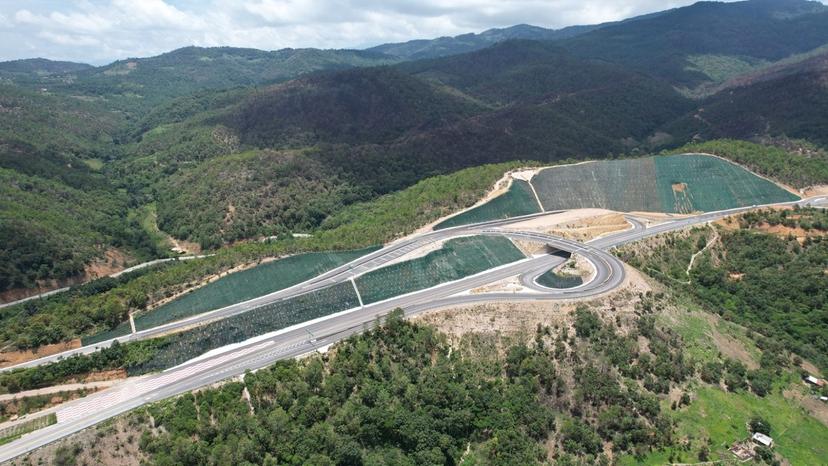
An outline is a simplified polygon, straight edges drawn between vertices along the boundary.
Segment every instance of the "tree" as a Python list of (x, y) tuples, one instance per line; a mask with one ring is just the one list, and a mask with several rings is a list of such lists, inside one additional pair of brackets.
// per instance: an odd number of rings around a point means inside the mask
[(757, 370), (755, 371), (749, 371), (747, 376), (749, 381), (751, 390), (758, 396), (763, 397), (771, 392), (773, 379), (771, 374), (764, 370)]
[(761, 433), (766, 435), (770, 435), (772, 429), (770, 424), (763, 418), (759, 416), (753, 416), (749, 422), (749, 428), (752, 433)]
[(597, 314), (580, 305), (575, 312), (575, 319), (574, 326), (577, 336), (583, 338), (588, 338), (595, 333), (597, 333), (601, 328), (601, 322)]

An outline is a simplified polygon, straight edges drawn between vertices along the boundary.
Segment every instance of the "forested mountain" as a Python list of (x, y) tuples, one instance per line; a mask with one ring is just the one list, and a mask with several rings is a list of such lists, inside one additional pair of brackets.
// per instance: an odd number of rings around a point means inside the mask
[(819, 2), (800, 0), (751, 0), (731, 3), (701, 2), (638, 21), (612, 25), (560, 42), (562, 46), (578, 56), (606, 60), (636, 69), (665, 80), (677, 86), (693, 89), (702, 84), (723, 79), (760, 64), (774, 61), (824, 45), (828, 40), (828, 8)]
[[(204, 141), (205, 151), (212, 152), (218, 134), (238, 142), (238, 148), (307, 149), (300, 156), (264, 154), (225, 161), (260, 160), (263, 169), (255, 176), (239, 177), (226, 172), (221, 179), (234, 179), (234, 184), (215, 183), (211, 174), (220, 166), (211, 162), (193, 166), (177, 165), (183, 175), (158, 184), (159, 218), (163, 229), (213, 247), (217, 238), (229, 241), (260, 235), (272, 235), (281, 228), (309, 231), (319, 226), (326, 216), (351, 202), (401, 189), (423, 178), (476, 165), (520, 159), (547, 161), (622, 153), (637, 147), (647, 147), (655, 129), (692, 109), (691, 103), (670, 87), (641, 74), (612, 65), (578, 59), (551, 44), (531, 41), (509, 41), (477, 52), (385, 68), (357, 69), (311, 76), (282, 85), (256, 90), (225, 108), (208, 110), (206, 117), (197, 116), (175, 125), (176, 130), (164, 131), (172, 137)], [(296, 170), (287, 183), (279, 173), (303, 165), (328, 176), (298, 190)], [(246, 193), (268, 191), (268, 202), (249, 202)], [(305, 204), (289, 207), (282, 200), (293, 198), (303, 192)], [(233, 224), (243, 218), (258, 218), (254, 226)], [(332, 190), (329, 184), (335, 178), (342, 189)]]
[(123, 123), (123, 119), (94, 102), (29, 91), (14, 86), (1, 86), (0, 91), (0, 235), (0, 263), (0, 292), (10, 289), (35, 287), (38, 280), (71, 278), (83, 273), (86, 265), (115, 246), (123, 247), (124, 251), (139, 257), (152, 255), (156, 251), (147, 250), (140, 228), (127, 222), (128, 197), (123, 193), (119, 193), (100, 171), (107, 158), (113, 157), (112, 136)]
[[(0, 165), (10, 179), (28, 179), (38, 195), (8, 192), (2, 212), (8, 236), (15, 235), (15, 247), (6, 246), (1, 289), (33, 286), (35, 279), (66, 278), (114, 246), (136, 259), (160, 253), (147, 245), (147, 234), (157, 234), (147, 206), (157, 207), (158, 221), (163, 231), (209, 248), (291, 231), (312, 231), (344, 206), (405, 188), (424, 178), (484, 163), (520, 160), (547, 162), (645, 152), (682, 145), (694, 138), (788, 136), (825, 144), (825, 65), (818, 48), (828, 44), (828, 11), (820, 3), (797, 0), (755, 0), (733, 3), (703, 3), (611, 24), (554, 31), (523, 25), (455, 38), (404, 44), (388, 44), (368, 51), (291, 49), (269, 52), (249, 49), (188, 47), (155, 57), (123, 60), (101, 67), (34, 59), (0, 64)], [(40, 254), (36, 237), (58, 238), (60, 224), (71, 225), (73, 240), (55, 241), (48, 254)], [(75, 209), (57, 208), (48, 222), (32, 214), (33, 205), (61, 206), (73, 197)], [(702, 89), (713, 96), (691, 99), (687, 89)], [(33, 257), (52, 258), (32, 272)]]
[(656, 12), (619, 21), (590, 25), (582, 25), (570, 26), (559, 29), (551, 29), (524, 24), (503, 28), (493, 28), (477, 34), (473, 33), (464, 34), (452, 37), (442, 37), (434, 39), (420, 39), (399, 43), (386, 43), (367, 50), (377, 52), (407, 60), (416, 60), (441, 57), (476, 51), (492, 45), (510, 40), (525, 40), (548, 41), (567, 39), (611, 25), (635, 21), (660, 15), (666, 12)]
[(572, 26), (557, 30), (523, 24), (501, 29), (490, 29), (478, 34), (470, 33), (452, 37), (442, 37), (435, 39), (421, 39), (398, 43), (383, 44), (369, 49), (368, 50), (408, 60), (414, 60), (440, 57), (476, 51), (501, 42), (518, 39), (531, 40), (554, 40), (568, 38), (593, 30), (600, 26)]
[(11, 73), (12, 77), (31, 77), (47, 75), (69, 73), (91, 69), (92, 65), (87, 64), (63, 61), (56, 61), (40, 58), (35, 58), (31, 59), (23, 59), (4, 62), (0, 62), (0, 76)]
[(396, 138), (409, 131), (427, 130), (455, 122), (480, 111), (481, 106), (392, 68), (371, 68), (348, 70), (331, 74), (316, 75), (296, 80), (286, 84), (252, 92), (233, 109), (223, 123), (239, 135), (241, 142), (261, 147), (302, 146), (321, 142), (360, 144), (385, 142)]
[[(198, 47), (187, 47), (153, 57), (120, 60), (102, 67), (82, 67), (73, 69), (66, 67), (65, 73), (51, 73), (30, 84), (44, 87), (54, 92), (106, 99), (109, 103), (117, 108), (134, 112), (144, 112), (171, 99), (206, 89), (219, 89), (285, 81), (312, 71), (392, 63), (397, 59), (374, 52), (350, 50), (287, 49), (273, 51), (225, 47), (206, 48)], [(0, 63), (0, 71), (5, 66)]]
[(669, 126), (666, 130), (679, 134), (681, 138), (698, 137), (705, 139), (722, 137), (741, 138), (751, 138), (767, 136), (784, 136), (807, 140), (825, 146), (828, 140), (825, 130), (828, 119), (828, 53), (824, 53), (805, 61), (771, 69), (764, 73), (746, 76), (721, 92), (703, 101), (693, 113)]

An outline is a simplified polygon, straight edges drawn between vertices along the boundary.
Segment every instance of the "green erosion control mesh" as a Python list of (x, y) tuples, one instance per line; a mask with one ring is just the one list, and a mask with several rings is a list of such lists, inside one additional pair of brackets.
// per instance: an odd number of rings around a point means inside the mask
[(523, 254), (507, 238), (490, 236), (474, 236), (454, 239), (447, 241), (442, 248), (419, 258), (391, 265), (368, 273), (356, 279), (356, 283), (364, 303), (368, 304), (456, 280), (525, 258)]
[(260, 307), (250, 311), (171, 336), (167, 345), (160, 349), (153, 359), (128, 368), (129, 375), (136, 375), (176, 366), (208, 351), (231, 344), (241, 342), (256, 336), (275, 331), (310, 320), (360, 306), (351, 282), (345, 282), (287, 300)]
[(548, 288), (561, 289), (573, 288), (582, 285), (583, 281), (582, 277), (573, 275), (562, 275), (550, 270), (537, 278), (537, 283)]
[(700, 155), (674, 155), (634, 159), (603, 161), (544, 169), (532, 179), (532, 183), (546, 210), (551, 210), (595, 207), (625, 212), (638, 211), (681, 213), (722, 210), (736, 207), (798, 200), (796, 196), (734, 164), (715, 157)]
[(434, 227), (434, 230), (443, 229), (458, 226), (479, 223), (487, 221), (502, 219), (531, 214), (540, 212), (540, 208), (528, 183), (521, 180), (514, 180), (508, 191), (484, 204), (442, 222)]
[(56, 423), (57, 420), (55, 412), (50, 414), (32, 419), (6, 428), (0, 429), (0, 445), (12, 442), (25, 434), (29, 433)]
[[(247, 270), (231, 274), (200, 288), (135, 319), (137, 330), (143, 330), (261, 296), (293, 286), (378, 249), (375, 247), (356, 251), (310, 253), (300, 254), (257, 266)], [(112, 330), (82, 339), (84, 345), (98, 342), (125, 335), (131, 331), (129, 325), (127, 321)]]
[(761, 178), (734, 164), (715, 157), (700, 155), (680, 155), (656, 158), (656, 172), (659, 183), (659, 196), (667, 212), (688, 213), (698, 211), (708, 212), (746, 206), (798, 200), (796, 196), (765, 179)]

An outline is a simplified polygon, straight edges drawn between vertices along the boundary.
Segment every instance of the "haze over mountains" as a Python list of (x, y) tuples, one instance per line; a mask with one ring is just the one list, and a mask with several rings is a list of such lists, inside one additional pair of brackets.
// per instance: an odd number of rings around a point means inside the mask
[(0, 291), (25, 289), (82, 276), (93, 262), (108, 254), (138, 260), (166, 254), (146, 221), (156, 218), (162, 232), (207, 248), (289, 232), (310, 232), (326, 228), (326, 219), (342, 207), (407, 187), (421, 179), (479, 164), (520, 159), (547, 162), (565, 159), (599, 158), (675, 147), (695, 139), (789, 137), (826, 145), (827, 101), (828, 8), (820, 3), (797, 0), (752, 0), (732, 3), (707, 2), (616, 23), (551, 30), (524, 25), (449, 38), (381, 45), (365, 51), (290, 49), (271, 52), (249, 49), (188, 47), (155, 57), (122, 60), (102, 67), (37, 59), (0, 63)]

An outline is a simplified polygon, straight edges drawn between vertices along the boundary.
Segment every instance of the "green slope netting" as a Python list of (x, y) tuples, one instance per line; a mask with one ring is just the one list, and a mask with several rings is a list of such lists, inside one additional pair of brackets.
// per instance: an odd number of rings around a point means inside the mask
[(759, 177), (736, 165), (719, 158), (701, 155), (674, 155), (634, 159), (605, 161), (545, 169), (532, 179), (532, 183), (546, 210), (596, 207), (625, 212), (638, 211), (681, 213), (722, 210), (731, 208), (797, 200), (799, 198), (769, 181)]
[(129, 370), (131, 375), (144, 373), (176, 366), (208, 351), (320, 317), (359, 306), (358, 299), (351, 283), (346, 282), (287, 300), (265, 306), (169, 337), (169, 343), (158, 351), (152, 359), (139, 365), (131, 366)]
[[(268, 263), (243, 271), (231, 274), (181, 297), (148, 313), (136, 318), (136, 329), (142, 330), (220, 308), (287, 288), (300, 283), (371, 252), (379, 248), (371, 248), (355, 251), (309, 253), (296, 255)], [(128, 323), (123, 323), (114, 329), (83, 339), (83, 344), (94, 343), (125, 335), (130, 331)]]
[(476, 236), (459, 238), (447, 241), (442, 248), (423, 257), (385, 267), (365, 274), (355, 281), (365, 304), (372, 303), (462, 278), (502, 265), (523, 259), (524, 255), (507, 239), (502, 237)]
[(566, 275), (561, 275), (550, 270), (537, 278), (537, 283), (548, 288), (560, 289), (573, 288), (583, 284), (583, 280), (580, 276)]
[(433, 228), (436, 230), (476, 223), (538, 213), (540, 209), (528, 183), (520, 180), (514, 180), (508, 191), (484, 204), (442, 222)]

